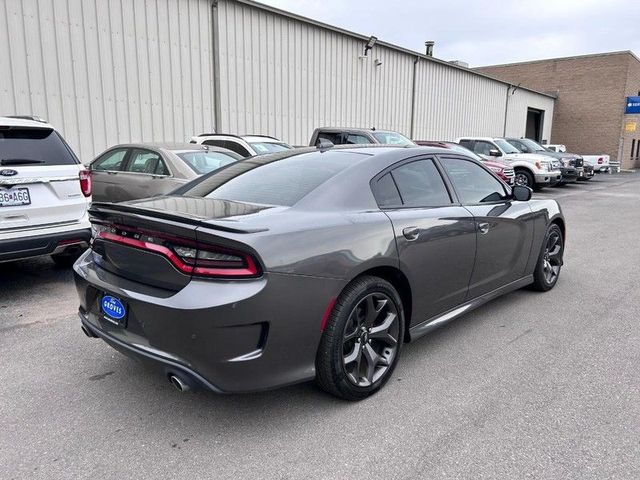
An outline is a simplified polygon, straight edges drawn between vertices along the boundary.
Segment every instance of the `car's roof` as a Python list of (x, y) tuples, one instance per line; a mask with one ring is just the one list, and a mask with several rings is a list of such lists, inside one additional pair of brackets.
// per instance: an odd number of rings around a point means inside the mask
[(239, 139), (243, 140), (249, 143), (261, 142), (262, 143), (286, 143), (281, 140), (277, 138), (268, 135), (252, 134), (239, 135), (227, 133), (204, 133), (192, 137), (193, 139), (207, 137), (223, 137)]
[(497, 137), (477, 136), (462, 136), (457, 138), (460, 138), (458, 139), (474, 140), (493, 141), (501, 137)]
[(320, 131), (343, 132), (357, 132), (378, 133), (401, 133), (396, 131), (384, 129), (371, 128), (353, 127), (319, 127), (316, 129)]
[(45, 122), (22, 118), (18, 118), (6, 117), (0, 116), (0, 125), (5, 126), (14, 127), (37, 128), (48, 128), (53, 129), (53, 126)]

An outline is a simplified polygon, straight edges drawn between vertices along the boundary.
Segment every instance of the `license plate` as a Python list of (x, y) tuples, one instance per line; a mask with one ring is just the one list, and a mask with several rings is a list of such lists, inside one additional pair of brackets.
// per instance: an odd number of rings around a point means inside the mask
[(0, 189), (0, 207), (15, 206), (27, 205), (31, 204), (30, 194), (28, 188), (11, 188), (6, 190)]
[(125, 302), (116, 297), (106, 294), (102, 298), (100, 304), (104, 319), (119, 326), (125, 326), (126, 324), (127, 307)]

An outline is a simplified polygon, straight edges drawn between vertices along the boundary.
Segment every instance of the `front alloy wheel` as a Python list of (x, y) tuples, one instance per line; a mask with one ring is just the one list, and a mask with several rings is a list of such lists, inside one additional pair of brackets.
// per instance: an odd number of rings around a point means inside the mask
[(554, 287), (559, 277), (561, 268), (563, 264), (563, 258), (564, 248), (562, 232), (560, 228), (557, 224), (551, 224), (546, 233), (543, 247), (534, 274), (534, 282), (532, 286), (535, 290), (542, 291), (547, 291)]
[(364, 276), (356, 279), (347, 285), (336, 301), (322, 336), (316, 358), (316, 379), (320, 387), (329, 393), (348, 400), (361, 400), (374, 393), (382, 387), (391, 376), (399, 357), (404, 336), (404, 318), (402, 302), (395, 288), (386, 280), (372, 276)]
[(514, 181), (516, 185), (525, 186), (530, 188), (534, 188), (534, 183), (533, 176), (528, 172), (524, 170), (516, 170)]

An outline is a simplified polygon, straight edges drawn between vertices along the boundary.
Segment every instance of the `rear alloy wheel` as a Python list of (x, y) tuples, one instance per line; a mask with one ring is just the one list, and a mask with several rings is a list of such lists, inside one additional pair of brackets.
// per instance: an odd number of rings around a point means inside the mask
[(518, 169), (515, 173), (515, 179), (514, 177), (515, 184), (528, 187), (533, 189), (535, 186), (535, 182), (532, 174), (525, 170)]
[(563, 262), (563, 258), (564, 248), (562, 232), (558, 225), (552, 224), (548, 229), (545, 238), (545, 242), (534, 272), (534, 281), (532, 288), (539, 291), (547, 291), (553, 288), (557, 282)]
[(360, 400), (372, 394), (382, 387), (391, 375), (397, 363), (403, 339), (404, 329), (404, 319), (401, 300), (392, 285), (380, 278), (368, 276), (359, 278), (347, 286), (338, 299), (324, 331), (316, 360), (317, 380), (321, 388), (339, 397), (349, 400)]

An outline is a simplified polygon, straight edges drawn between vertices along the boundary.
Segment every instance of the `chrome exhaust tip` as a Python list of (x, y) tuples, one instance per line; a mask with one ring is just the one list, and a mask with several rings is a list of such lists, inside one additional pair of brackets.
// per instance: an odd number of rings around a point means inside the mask
[(183, 392), (187, 392), (191, 390), (191, 388), (189, 384), (186, 380), (175, 374), (169, 374), (168, 378), (170, 382), (178, 391)]
[(96, 338), (96, 337), (85, 325), (81, 325), (81, 329), (82, 331), (87, 337), (92, 338)]

